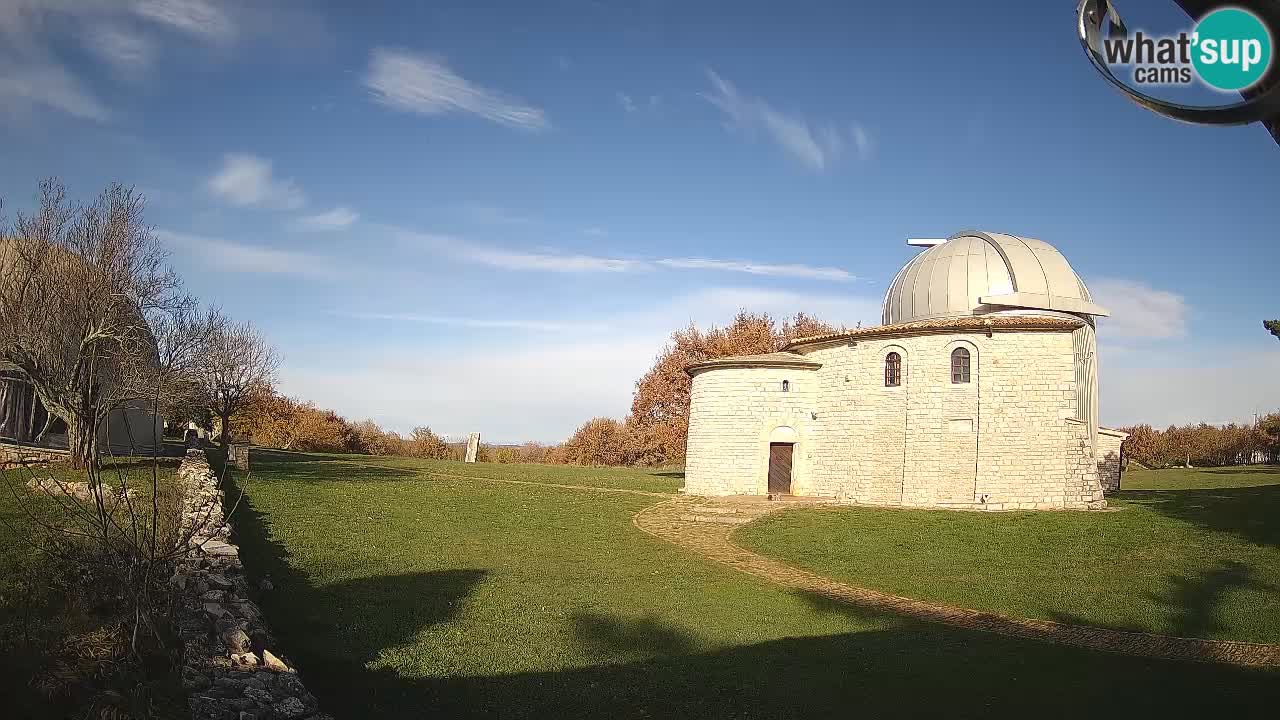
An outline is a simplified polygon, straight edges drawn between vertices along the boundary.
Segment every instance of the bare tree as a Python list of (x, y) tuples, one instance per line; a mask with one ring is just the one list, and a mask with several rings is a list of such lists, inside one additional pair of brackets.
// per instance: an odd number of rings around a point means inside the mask
[(260, 333), (248, 322), (236, 324), (221, 320), (213, 332), (197, 373), (203, 396), (210, 411), (221, 420), (220, 442), (224, 447), (229, 443), (231, 418), (245, 409), (258, 398), (270, 392), (279, 364), (279, 356)]
[(37, 210), (29, 215), (19, 213), (11, 231), (0, 230), (0, 358), (18, 368), (50, 414), (67, 422), (69, 448), (74, 466), (81, 467), (97, 462), (97, 428), (113, 407), (130, 395), (128, 378), (147, 374), (141, 369), (159, 365), (157, 346), (146, 317), (174, 309), (179, 281), (165, 262), (166, 254), (143, 219), (144, 199), (125, 186), (113, 183), (88, 205), (71, 204), (60, 182), (50, 179), (40, 184)]

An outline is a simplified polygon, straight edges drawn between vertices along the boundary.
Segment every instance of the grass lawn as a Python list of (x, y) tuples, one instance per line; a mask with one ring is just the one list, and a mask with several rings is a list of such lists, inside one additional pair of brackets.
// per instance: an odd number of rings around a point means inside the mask
[(394, 478), (421, 477), (424, 473), (483, 477), (555, 484), (585, 485), (595, 487), (639, 490), (648, 492), (675, 493), (683, 484), (684, 473), (678, 469), (606, 468), (531, 464), (465, 463), (458, 461), (435, 460), (427, 461), (404, 457), (311, 453), (291, 453), (254, 449), (253, 458), (272, 457), (292, 462), (291, 478), (327, 481), (344, 478), (349, 474), (354, 477), (371, 476)]
[(747, 527), (735, 535), (735, 541), (754, 550), (850, 583), (911, 597), (1023, 616), (1185, 636), (1280, 643), (1280, 467), (1130, 471), (1123, 476), (1123, 491), (1108, 499), (1117, 512), (981, 513), (860, 508), (786, 513)]
[(659, 498), (441, 477), (440, 473), (500, 476), (552, 483), (670, 489), (672, 478), (642, 472), (419, 461), (255, 453), (245, 501), (234, 520), (246, 567), (255, 578), (269, 576), (275, 586), (260, 599), (276, 634), (327, 711), (341, 717), (539, 717), (688, 718), (911, 716), (943, 713), (964, 717), (1130, 713), (1177, 715), (1215, 713), (1224, 707), (1262, 714), (1280, 702), (1280, 673), (1236, 668), (1143, 660), (1051, 646), (905, 621), (778, 589), (645, 535), (631, 525), (631, 515)]

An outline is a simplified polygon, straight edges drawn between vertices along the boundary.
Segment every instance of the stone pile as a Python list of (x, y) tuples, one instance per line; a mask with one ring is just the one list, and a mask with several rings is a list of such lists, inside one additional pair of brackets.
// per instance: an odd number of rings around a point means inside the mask
[[(55, 497), (70, 497), (82, 502), (95, 502), (94, 494), (89, 484), (81, 481), (64, 481), (50, 477), (46, 478), (33, 478), (26, 483), (27, 488), (34, 493), (42, 493)], [(105, 499), (113, 499), (118, 500), (126, 496), (132, 499), (136, 494), (136, 490), (131, 488), (124, 492), (119, 488), (113, 488), (109, 491), (104, 490)]]
[(184, 647), (182, 676), (193, 720), (331, 720), (330, 716), (319, 712), (316, 698), (308, 692), (294, 669), (283, 659), (258, 607), (249, 597), (249, 585), (224, 516), (224, 495), (202, 449), (190, 449), (177, 472), (184, 496), (183, 515), (184, 536), (192, 531), (191, 549), (170, 581), (180, 593), (179, 631)]

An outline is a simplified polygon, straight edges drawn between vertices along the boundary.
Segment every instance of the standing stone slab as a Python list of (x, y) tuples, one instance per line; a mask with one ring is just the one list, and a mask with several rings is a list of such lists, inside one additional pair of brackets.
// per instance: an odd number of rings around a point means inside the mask
[(480, 436), (480, 432), (473, 432), (469, 434), (464, 462), (469, 463), (476, 463)]

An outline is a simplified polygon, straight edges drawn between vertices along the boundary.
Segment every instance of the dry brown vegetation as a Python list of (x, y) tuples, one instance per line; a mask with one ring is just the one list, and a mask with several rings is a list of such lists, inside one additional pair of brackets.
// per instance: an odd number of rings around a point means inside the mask
[(632, 464), (650, 466), (681, 464), (685, 457), (691, 382), (684, 368), (701, 361), (730, 356), (775, 352), (796, 338), (838, 332), (842, 329), (801, 313), (779, 324), (767, 314), (740, 311), (729, 326), (700, 329), (692, 324), (672, 334), (670, 342), (657, 357), (651, 369), (637, 381), (630, 415), (622, 423), (595, 418), (581, 426), (565, 444), (566, 462), (585, 465)]
[(1124, 452), (1128, 458), (1149, 467), (1161, 468), (1178, 467), (1211, 467), (1280, 462), (1280, 413), (1273, 413), (1259, 418), (1252, 424), (1230, 424), (1218, 426), (1201, 423), (1197, 425), (1172, 426), (1162, 431), (1145, 424), (1122, 429), (1131, 435), (1124, 443)]

